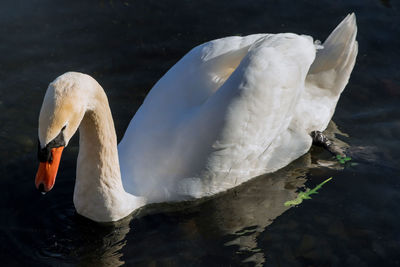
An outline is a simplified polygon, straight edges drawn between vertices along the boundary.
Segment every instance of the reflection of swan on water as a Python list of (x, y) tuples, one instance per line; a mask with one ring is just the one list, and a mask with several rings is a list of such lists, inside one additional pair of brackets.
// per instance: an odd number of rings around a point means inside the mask
[(132, 215), (128, 216), (117, 222), (99, 224), (89, 220), (77, 214), (69, 216), (60, 223), (67, 225), (67, 228), (50, 235), (39, 253), (46, 257), (50, 257), (55, 261), (49, 262), (53, 265), (66, 264), (66, 262), (79, 266), (120, 266), (125, 264), (123, 259), (124, 255), (122, 251), (127, 243), (127, 236), (130, 231), (130, 223), (132, 220)]
[[(111, 223), (108, 227), (102, 226), (108, 230), (102, 233), (102, 238), (99, 239), (99, 235), (94, 236), (95, 239), (93, 244), (90, 244), (91, 250), (86, 254), (79, 260), (79, 266), (121, 266), (125, 264), (123, 257), (124, 256), (122, 250), (125, 246), (127, 242), (126, 237), (130, 230), (130, 223), (132, 219), (132, 216), (128, 216), (123, 219), (116, 222)], [(97, 248), (92, 245), (97, 244)]]

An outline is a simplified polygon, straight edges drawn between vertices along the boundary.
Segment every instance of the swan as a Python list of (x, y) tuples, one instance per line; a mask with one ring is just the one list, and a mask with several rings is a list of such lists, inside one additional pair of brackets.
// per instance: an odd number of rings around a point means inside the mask
[(322, 45), (309, 36), (290, 33), (274, 34), (256, 34), (242, 37), (236, 36), (214, 40), (195, 47), (178, 62), (155, 84), (134, 116), (118, 146), (114, 125), (106, 94), (97, 81), (88, 75), (70, 71), (55, 79), (47, 88), (39, 115), (38, 135), (39, 139), (38, 157), (40, 162), (35, 181), (36, 188), (47, 193), (54, 185), (62, 152), (75, 132), (79, 129), (79, 148), (73, 202), (78, 213), (97, 222), (117, 221), (141, 207), (150, 203), (182, 200), (209, 196), (236, 186), (256, 176), (278, 170), (306, 153), (312, 145), (311, 131), (324, 131), (332, 117), (339, 97), (347, 83), (354, 65), (358, 49), (356, 38), (357, 29), (355, 15), (350, 13), (335, 29)]

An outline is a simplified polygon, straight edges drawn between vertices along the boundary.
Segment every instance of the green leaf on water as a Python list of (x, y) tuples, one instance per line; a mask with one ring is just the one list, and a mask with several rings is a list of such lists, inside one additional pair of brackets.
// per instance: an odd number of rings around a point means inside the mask
[(310, 189), (304, 192), (300, 192), (297, 197), (297, 198), (293, 200), (287, 201), (284, 204), (284, 206), (293, 206), (301, 204), (304, 199), (313, 199), (309, 196), (312, 194), (316, 194), (318, 193), (317, 191), (326, 183), (332, 179), (332, 176), (321, 183), (319, 184), (314, 188), (310, 190)]
[(336, 155), (336, 159), (342, 164), (345, 164), (346, 162), (351, 160), (353, 158), (346, 156)]

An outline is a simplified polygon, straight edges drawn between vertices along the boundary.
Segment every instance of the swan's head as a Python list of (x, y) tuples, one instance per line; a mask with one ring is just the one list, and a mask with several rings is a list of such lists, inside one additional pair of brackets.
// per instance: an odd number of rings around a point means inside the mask
[(39, 139), (38, 156), (40, 163), (35, 182), (37, 188), (42, 192), (48, 192), (54, 185), (62, 151), (77, 130), (81, 122), (88, 107), (88, 96), (91, 92), (91, 88), (93, 87), (92, 80), (90, 76), (78, 73), (69, 72), (62, 75), (55, 80), (49, 85), (44, 98), (39, 117), (39, 127), (38, 131)]

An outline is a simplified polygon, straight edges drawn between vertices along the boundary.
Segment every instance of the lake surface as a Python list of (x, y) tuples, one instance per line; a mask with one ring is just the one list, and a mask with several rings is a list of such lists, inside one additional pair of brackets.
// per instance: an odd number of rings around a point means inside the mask
[[(216, 1), (116, 1), (2, 0), (0, 6), (0, 184), (3, 191), (0, 197), (0, 253), (2, 266), (116, 266), (124, 264), (131, 266), (255, 266), (400, 266), (400, 67), (400, 2), (391, 0), (293, 1), (286, 0)], [(206, 200), (185, 203), (153, 205), (115, 224), (96, 224), (76, 214), (72, 201), (78, 144), (76, 136), (64, 152), (55, 188), (43, 197), (33, 186), (38, 163), (36, 156), (38, 115), (47, 85), (60, 74), (72, 70), (90, 74), (103, 86), (109, 98), (119, 140), (150, 88), (171, 66), (193, 47), (206, 41), (230, 35), (244, 35), (262, 32), (272, 33), (291, 32), (308, 34), (323, 41), (346, 14), (354, 11), (357, 15), (359, 50), (357, 62), (349, 83), (341, 97), (329, 131), (342, 141), (352, 159), (353, 166), (340, 164), (322, 149), (313, 147), (311, 152), (276, 173), (259, 177), (235, 189)], [(329, 177), (334, 178), (319, 190), (319, 194), (295, 207), (285, 207), (284, 202), (296, 198), (299, 188), (312, 188)]]

